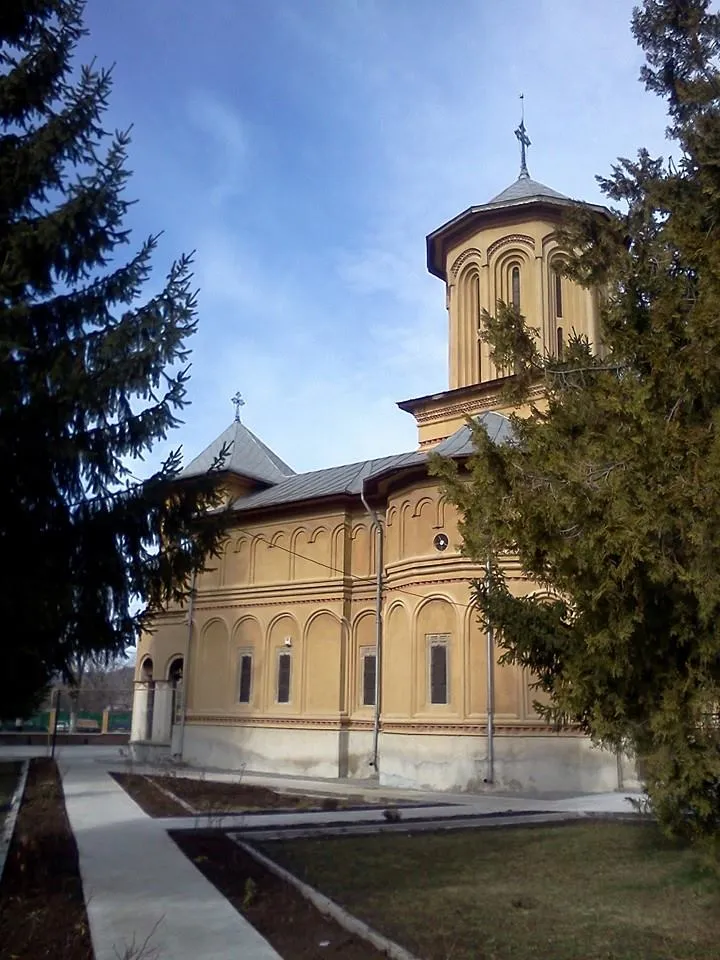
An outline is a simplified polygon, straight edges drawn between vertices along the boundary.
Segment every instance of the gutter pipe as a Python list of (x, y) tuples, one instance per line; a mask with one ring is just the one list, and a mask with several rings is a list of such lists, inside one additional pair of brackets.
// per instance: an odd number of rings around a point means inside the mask
[[(495, 686), (494, 634), (492, 624), (488, 622), (486, 639), (487, 643), (486, 655), (487, 659), (487, 759), (485, 783), (494, 784), (494, 752)], [(490, 557), (486, 562), (486, 575), (489, 581), (492, 567)]]
[(382, 650), (383, 632), (382, 609), (383, 573), (383, 548), (384, 544), (382, 523), (376, 511), (371, 508), (366, 500), (363, 480), (360, 496), (364, 507), (371, 519), (376, 535), (376, 659), (375, 682), (375, 710), (373, 728), (373, 745), (372, 758), (370, 762), (375, 772), (379, 776), (379, 741), (381, 710), (382, 676)]

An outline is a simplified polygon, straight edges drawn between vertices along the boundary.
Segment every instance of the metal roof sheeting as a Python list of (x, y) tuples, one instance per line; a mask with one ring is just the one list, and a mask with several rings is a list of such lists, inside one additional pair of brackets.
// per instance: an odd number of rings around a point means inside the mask
[(524, 200), (548, 198), (569, 201), (570, 198), (541, 183), (530, 178), (521, 176), (503, 191), (489, 201), (489, 204), (498, 204)]
[[(232, 506), (237, 511), (247, 511), (342, 495), (359, 496), (366, 480), (378, 478), (401, 469), (425, 464), (428, 459), (428, 451), (420, 450), (289, 476), (268, 489), (238, 498)], [(442, 456), (455, 457), (469, 456), (473, 451), (470, 428), (465, 425), (437, 446), (432, 450)], [(512, 428), (506, 416), (488, 411), (475, 419), (484, 426), (492, 440), (500, 444), (512, 441)]]
[(223, 447), (230, 445), (230, 452), (221, 469), (230, 472), (266, 483), (276, 484), (294, 475), (294, 471), (244, 425), (239, 421), (235, 421), (200, 454), (190, 462), (180, 475), (180, 479), (201, 475), (209, 471)]

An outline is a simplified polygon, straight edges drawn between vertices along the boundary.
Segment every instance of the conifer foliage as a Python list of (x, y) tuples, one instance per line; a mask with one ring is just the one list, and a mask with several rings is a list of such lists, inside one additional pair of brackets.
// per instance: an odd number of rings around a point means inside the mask
[[(648, 0), (633, 13), (632, 29), (647, 58), (641, 76), (648, 90), (666, 98), (671, 123), (668, 133), (676, 162), (653, 158), (643, 149), (634, 161), (621, 159), (601, 185), (612, 206), (606, 215), (583, 207), (575, 210), (563, 236), (569, 276), (602, 292), (602, 345), (598, 352), (576, 335), (560, 360), (541, 353), (536, 334), (512, 308), (503, 305), (485, 320), (485, 334), (499, 365), (516, 370), (509, 389), (514, 399), (526, 399), (531, 385), (544, 382), (548, 406), (538, 405), (528, 418), (513, 417), (515, 443), (496, 448), (479, 427), (473, 428), (478, 452), (463, 475), (447, 464), (437, 465), (464, 517), (462, 532), (466, 552), (479, 562), (492, 558), (491, 575), (473, 585), (481, 617), (499, 630), (506, 660), (529, 668), (538, 679), (540, 710), (552, 722), (577, 725), (603, 745), (635, 750), (656, 814), (670, 831), (694, 838), (720, 838), (720, 74), (718, 67), (720, 16), (706, 0)], [(508, 589), (507, 558), (517, 556), (524, 574), (541, 587), (536, 596), (516, 599)]]
[(0, 473), (1, 657), (0, 716), (23, 714), (52, 675), (65, 672), (76, 655), (117, 654), (135, 641), (145, 611), (186, 595), (192, 573), (220, 547), (223, 523), (222, 510), (198, 525), (197, 518), (220, 503), (214, 477), (176, 484), (180, 455), (175, 451), (155, 475), (140, 483), (127, 465), (146, 454), (175, 427), (186, 400), (188, 340), (197, 325), (196, 304), (188, 256), (175, 261), (160, 291), (146, 295), (157, 238), (152, 237), (124, 259), (119, 257), (130, 238), (123, 224), (130, 201), (126, 198), (128, 134), (107, 132), (101, 125), (111, 88), (110, 73), (93, 65), (78, 68), (73, 55), (83, 32), (81, 0), (16, 0), (0, 5)]

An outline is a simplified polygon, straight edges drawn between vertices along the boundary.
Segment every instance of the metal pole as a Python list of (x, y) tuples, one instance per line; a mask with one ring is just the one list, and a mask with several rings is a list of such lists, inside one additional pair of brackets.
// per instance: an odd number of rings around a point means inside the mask
[[(495, 692), (494, 688), (495, 672), (494, 645), (494, 636), (492, 624), (488, 621), (487, 632), (487, 765), (485, 783), (494, 784), (494, 732)], [(491, 574), (491, 559), (486, 560), (486, 575), (489, 588), (489, 582)]]
[(379, 777), (379, 742), (381, 711), (382, 683), (382, 651), (383, 633), (382, 610), (383, 570), (383, 533), (382, 524), (376, 512), (370, 508), (365, 498), (364, 489), (361, 489), (361, 500), (371, 519), (376, 532), (376, 634), (375, 704), (373, 728), (373, 748), (371, 764)]
[(193, 630), (193, 620), (194, 604), (196, 585), (196, 570), (193, 573), (188, 608), (188, 629), (186, 654), (183, 665), (183, 699), (179, 743), (179, 755), (181, 759), (183, 753), (185, 728), (187, 716), (190, 674), (189, 670), (191, 646)]
[(51, 759), (54, 759), (55, 755), (58, 721), (61, 698), (61, 692), (59, 688), (55, 692), (55, 707), (54, 722), (51, 745)]

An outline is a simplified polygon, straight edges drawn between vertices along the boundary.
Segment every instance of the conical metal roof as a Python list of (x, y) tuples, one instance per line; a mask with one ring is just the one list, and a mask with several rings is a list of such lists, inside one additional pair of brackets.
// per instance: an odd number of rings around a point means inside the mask
[(198, 476), (207, 473), (224, 447), (229, 446), (230, 451), (221, 469), (245, 477), (273, 485), (294, 475), (294, 471), (279, 457), (246, 427), (239, 420), (235, 421), (196, 457), (188, 465), (180, 474), (180, 478)]
[(570, 201), (569, 197), (529, 177), (521, 175), (518, 179), (488, 202), (493, 205), (535, 199), (547, 198)]

